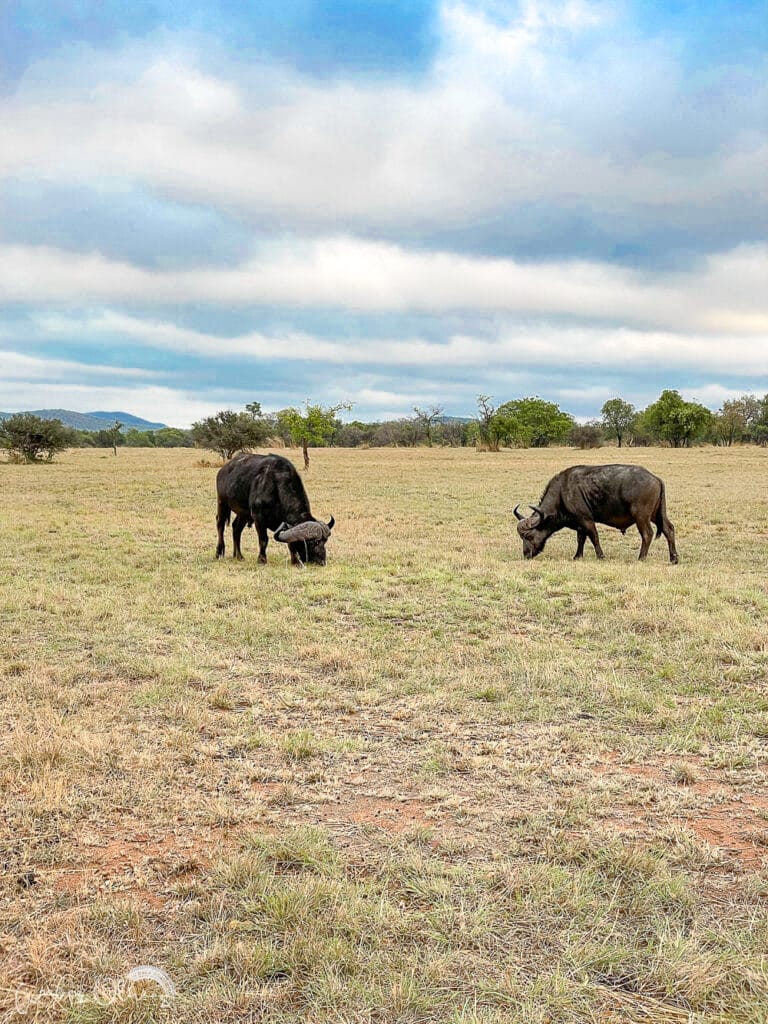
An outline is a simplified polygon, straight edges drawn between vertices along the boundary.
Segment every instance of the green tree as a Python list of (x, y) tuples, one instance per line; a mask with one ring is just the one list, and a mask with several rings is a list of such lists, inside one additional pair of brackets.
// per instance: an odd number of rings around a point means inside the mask
[(195, 442), (191, 431), (172, 427), (165, 427), (157, 430), (140, 431), (134, 428), (129, 429), (123, 436), (125, 445), (129, 447), (152, 447), (163, 448), (194, 447)]
[(70, 447), (82, 448), (95, 447), (94, 439), (92, 431), (84, 430), (73, 428), (67, 428), (70, 429), (72, 441)]
[(163, 427), (153, 432), (155, 445), (160, 448), (194, 447), (194, 440), (190, 431), (171, 427)]
[(535, 396), (511, 401), (503, 404), (495, 412), (495, 422), (503, 442), (521, 447), (545, 447), (551, 444), (564, 443), (574, 424), (573, 417), (560, 409), (558, 405)]
[(642, 415), (642, 425), (658, 440), (667, 441), (674, 447), (689, 447), (691, 443), (704, 435), (711, 429), (713, 417), (711, 411), (699, 403), (685, 401), (677, 390), (668, 389), (663, 391), (658, 400), (647, 408)]
[(757, 395), (751, 394), (744, 394), (737, 401), (739, 404), (745, 423), (744, 440), (754, 440), (755, 426), (759, 422), (763, 406), (763, 401)]
[(758, 410), (750, 426), (751, 433), (755, 442), (762, 445), (768, 444), (768, 393), (760, 400), (758, 400)]
[(59, 419), (43, 419), (29, 413), (20, 413), (0, 421), (0, 447), (8, 451), (15, 460), (31, 463), (42, 461), (52, 461), (55, 455), (76, 443), (75, 431), (65, 426)]
[(267, 440), (269, 429), (266, 420), (253, 417), (250, 413), (222, 410), (212, 416), (196, 422), (192, 426), (190, 433), (195, 445), (218, 453), (224, 461), (230, 459), (239, 451), (248, 451), (263, 444)]
[(724, 401), (722, 407), (713, 418), (717, 436), (721, 444), (729, 447), (743, 438), (747, 425), (744, 404), (739, 398), (734, 400)]
[(635, 422), (637, 413), (633, 405), (618, 397), (607, 400), (603, 405), (601, 411), (603, 426), (607, 437), (617, 439), (618, 447), (621, 448), (623, 439), (631, 430)]
[(754, 428), (760, 417), (761, 407), (761, 401), (755, 395), (745, 394), (738, 398), (725, 401), (715, 417), (714, 430), (716, 442), (725, 446), (730, 446), (741, 441), (752, 439), (754, 435)]
[(341, 402), (335, 405), (325, 407), (318, 404), (311, 404), (308, 399), (304, 405), (304, 411), (294, 407), (282, 410), (276, 414), (277, 428), (281, 436), (288, 437), (291, 443), (302, 448), (305, 469), (309, 468), (310, 461), (308, 447), (323, 447), (329, 445), (342, 425), (336, 416), (340, 410), (351, 410), (352, 404), (348, 402)]
[(151, 430), (145, 431), (141, 431), (135, 428), (131, 428), (124, 434), (125, 444), (128, 447), (156, 447), (155, 432)]
[(120, 430), (115, 431), (114, 427), (110, 427), (92, 432), (93, 446), (101, 448), (113, 448), (113, 452), (116, 452), (116, 447), (126, 445), (126, 436), (122, 434)]
[(334, 435), (333, 440), (334, 446), (345, 447), (360, 447), (369, 445), (379, 425), (378, 423), (368, 423), (356, 420), (342, 424)]

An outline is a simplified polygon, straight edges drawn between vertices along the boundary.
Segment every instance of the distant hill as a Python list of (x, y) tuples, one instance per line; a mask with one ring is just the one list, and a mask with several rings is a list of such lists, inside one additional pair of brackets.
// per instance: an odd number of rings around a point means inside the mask
[[(152, 430), (164, 428), (165, 424), (156, 422), (151, 422), (124, 412), (105, 412), (83, 413), (62, 409), (42, 409), (38, 410), (23, 410), (42, 419), (58, 419), (67, 426), (80, 430), (95, 431), (111, 428), (117, 419), (124, 424), (124, 429), (136, 428), (142, 430)], [(8, 418), (12, 413), (0, 412), (0, 419)]]
[(155, 430), (164, 428), (168, 425), (160, 422), (151, 422), (129, 413), (122, 411), (91, 411), (84, 415), (108, 421), (110, 425), (117, 420), (124, 424), (128, 428), (135, 428), (139, 430)]

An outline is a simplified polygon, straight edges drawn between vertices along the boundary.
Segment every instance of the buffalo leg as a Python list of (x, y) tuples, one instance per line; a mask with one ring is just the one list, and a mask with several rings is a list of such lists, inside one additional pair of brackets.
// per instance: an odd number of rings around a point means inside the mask
[(582, 560), (585, 542), (588, 536), (587, 531), (579, 528), (577, 531), (577, 549), (573, 560)]
[(637, 521), (637, 527), (642, 539), (639, 556), (639, 560), (645, 560), (652, 542), (653, 536), (653, 530), (650, 521)]
[(233, 543), (233, 558), (239, 561), (243, 559), (240, 542), (242, 533), (247, 524), (248, 520), (246, 516), (236, 515), (232, 525)]
[(216, 549), (216, 558), (224, 557), (225, 551), (224, 532), (224, 528), (229, 519), (230, 511), (225, 502), (219, 497), (217, 507), (216, 521), (218, 536), (218, 541)]
[(259, 549), (258, 562), (261, 564), (267, 564), (267, 556), (268, 534), (266, 529), (257, 523), (256, 526), (259, 542)]
[(590, 521), (583, 521), (582, 528), (586, 533), (594, 547), (597, 558), (601, 560), (605, 558), (600, 542), (598, 533), (594, 522)]
[(663, 522), (662, 531), (668, 543), (669, 551), (670, 563), (677, 564), (679, 560), (675, 542), (675, 529), (671, 522), (665, 518)]

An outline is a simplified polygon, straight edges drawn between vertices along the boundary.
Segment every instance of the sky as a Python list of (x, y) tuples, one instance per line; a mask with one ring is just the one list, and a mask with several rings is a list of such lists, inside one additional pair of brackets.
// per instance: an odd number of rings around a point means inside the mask
[(743, 392), (768, 393), (768, 74), (768, 14), (764, 0), (618, 0), (287, 0), (257, 4), (214, 0), (5, 0), (0, 15), (0, 410), (51, 408), (121, 410), (177, 426), (257, 400), (269, 411), (311, 401), (355, 403), (348, 417), (369, 420), (412, 415), (413, 406), (441, 405), (449, 415), (472, 415), (481, 392), (501, 401), (539, 394), (585, 420), (616, 394), (643, 408), (668, 386), (712, 408)]

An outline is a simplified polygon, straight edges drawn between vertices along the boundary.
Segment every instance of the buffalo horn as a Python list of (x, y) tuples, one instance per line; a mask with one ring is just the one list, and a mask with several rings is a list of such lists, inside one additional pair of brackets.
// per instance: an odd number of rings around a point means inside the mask
[(521, 521), (525, 518), (519, 511), (519, 503), (514, 509), (514, 514), (517, 519)]
[(317, 540), (326, 540), (330, 534), (330, 529), (326, 524), (312, 520), (288, 528), (284, 523), (274, 532), (274, 539), (279, 542), (287, 543), (300, 541)]
[(542, 519), (544, 518), (544, 514), (542, 512), (538, 507), (532, 505), (528, 505), (533, 511), (536, 514)]
[(329, 532), (332, 530), (335, 524), (335, 519), (332, 514), (328, 522), (327, 527)]

